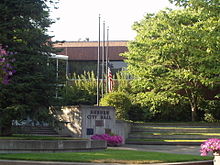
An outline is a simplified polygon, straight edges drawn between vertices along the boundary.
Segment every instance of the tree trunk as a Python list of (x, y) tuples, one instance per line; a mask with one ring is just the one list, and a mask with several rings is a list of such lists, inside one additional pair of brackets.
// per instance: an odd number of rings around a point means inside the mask
[(197, 95), (191, 92), (191, 97), (189, 97), (190, 99), (189, 103), (190, 101), (191, 111), (191, 118), (193, 122), (198, 120), (197, 111), (198, 113), (198, 99)]
[(191, 117), (193, 122), (197, 120), (197, 107), (196, 106), (192, 106), (191, 109)]
[(10, 120), (3, 120), (2, 122), (1, 120), (0, 131), (0, 135), (3, 136), (11, 136), (12, 134), (12, 121)]

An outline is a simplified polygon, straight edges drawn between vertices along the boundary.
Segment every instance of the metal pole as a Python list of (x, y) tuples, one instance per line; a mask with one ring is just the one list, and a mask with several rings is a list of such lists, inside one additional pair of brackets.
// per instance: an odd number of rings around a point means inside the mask
[(56, 82), (57, 80), (56, 84), (57, 82), (56, 91), (56, 95), (55, 93), (56, 96), (54, 97), (58, 98), (58, 87), (59, 83), (58, 85), (59, 73), (58, 74), (59, 70), (59, 62), (57, 57), (56, 60)]
[(106, 43), (107, 41), (106, 50), (106, 93), (108, 93), (108, 80), (109, 82), (108, 75), (109, 77), (108, 72), (108, 66), (109, 68), (108, 63), (109, 49), (108, 50), (109, 46), (109, 27), (107, 27), (107, 36)]
[[(69, 67), (68, 58), (66, 61), (66, 80), (70, 79), (69, 78)], [(68, 56), (67, 51), (67, 46), (66, 48), (65, 52), (66, 50), (65, 55)]]
[(104, 80), (105, 76), (104, 78), (105, 71), (104, 73), (104, 68), (105, 62), (104, 64), (105, 56), (105, 22), (103, 22), (103, 42), (102, 57), (102, 97), (104, 97)]
[(97, 57), (98, 55), (97, 60), (97, 106), (99, 106), (99, 78), (100, 72), (99, 74), (100, 68), (100, 20), (101, 18), (99, 13), (98, 29), (98, 53)]
[(66, 60), (66, 84), (67, 86), (67, 82), (69, 78), (68, 77), (68, 72), (69, 74), (68, 67), (68, 60)]

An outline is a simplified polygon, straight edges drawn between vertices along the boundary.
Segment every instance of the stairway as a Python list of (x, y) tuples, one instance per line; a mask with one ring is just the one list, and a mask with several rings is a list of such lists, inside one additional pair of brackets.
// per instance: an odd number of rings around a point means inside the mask
[(13, 134), (24, 134), (36, 136), (62, 136), (60, 135), (56, 132), (52, 126), (29, 126), (21, 125), (19, 126), (13, 126)]
[(215, 124), (197, 123), (144, 123), (142, 124), (138, 123), (134, 123), (131, 127), (131, 131), (127, 139), (126, 140), (126, 144), (134, 144), (155, 145), (199, 145), (204, 141), (210, 138), (220, 138), (220, 125)]
[(31, 127), (30, 132), (28, 134), (34, 135), (45, 136), (59, 136), (59, 134), (52, 128), (54, 127), (48, 126), (34, 126), (36, 127)]

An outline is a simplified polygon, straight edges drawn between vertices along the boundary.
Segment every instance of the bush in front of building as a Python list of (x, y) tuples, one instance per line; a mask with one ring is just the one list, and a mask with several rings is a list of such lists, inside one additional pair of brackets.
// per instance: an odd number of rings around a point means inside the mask
[(84, 74), (79, 75), (73, 74), (72, 79), (68, 80), (68, 82), (66, 86), (62, 89), (61, 94), (61, 100), (62, 98), (61, 104), (64, 105), (80, 105), (78, 104), (87, 105), (92, 105), (96, 104), (96, 78), (94, 73), (92, 72), (84, 72)]
[(116, 111), (116, 118), (119, 119), (123, 119), (128, 120), (129, 118), (128, 113), (132, 105), (132, 104), (127, 94), (123, 92), (112, 92), (107, 94), (101, 99), (100, 104), (100, 105), (105, 106), (111, 106), (115, 107)]
[(87, 91), (74, 85), (69, 85), (71, 86), (67, 86), (63, 88), (62, 93), (61, 104), (64, 105), (94, 105), (96, 101), (96, 96), (92, 95)]

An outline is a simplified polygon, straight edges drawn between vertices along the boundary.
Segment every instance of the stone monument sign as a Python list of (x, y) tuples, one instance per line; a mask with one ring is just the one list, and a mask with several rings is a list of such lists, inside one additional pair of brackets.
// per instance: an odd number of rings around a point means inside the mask
[(113, 107), (103, 106), (62, 106), (64, 107), (60, 107), (59, 106), (60, 110), (58, 110), (58, 107), (51, 107), (51, 110), (56, 117), (61, 123), (65, 124), (65, 127), (61, 127), (63, 128), (57, 130), (59, 133), (74, 136), (74, 137), (89, 138), (95, 134), (115, 133), (116, 128), (115, 114), (115, 110)]

